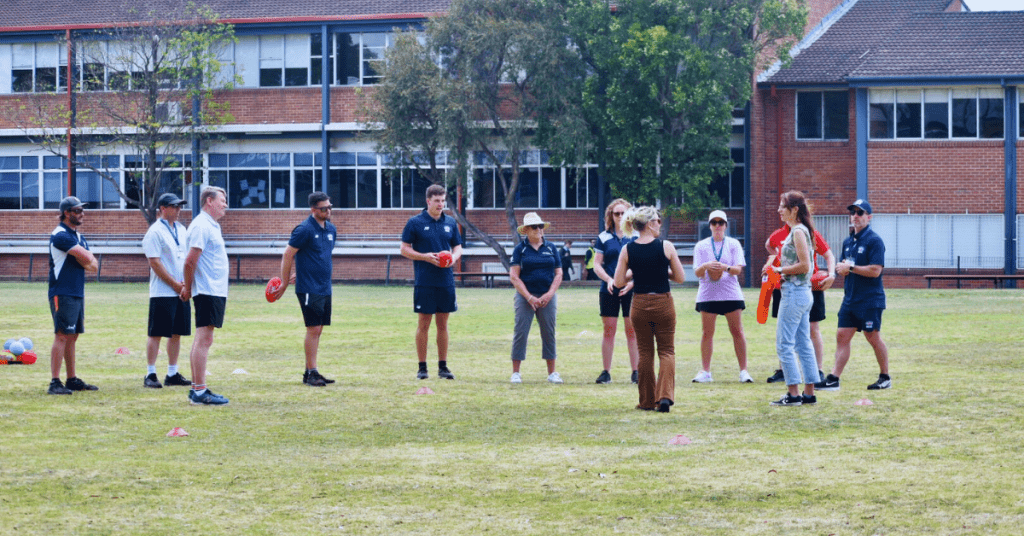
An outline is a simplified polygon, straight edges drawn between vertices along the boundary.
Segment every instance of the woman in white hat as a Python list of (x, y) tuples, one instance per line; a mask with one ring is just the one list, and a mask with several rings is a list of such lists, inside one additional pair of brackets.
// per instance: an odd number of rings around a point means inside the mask
[(526, 355), (527, 339), (535, 316), (540, 328), (542, 344), (542, 356), (547, 365), (548, 382), (558, 384), (564, 383), (555, 367), (557, 355), (556, 348), (556, 319), (557, 307), (556, 294), (563, 277), (560, 257), (556, 246), (544, 239), (544, 230), (550, 224), (543, 221), (537, 213), (531, 212), (524, 216), (522, 225), (518, 227), (518, 232), (526, 237), (513, 249), (509, 278), (518, 293), (514, 297), (515, 325), (511, 352), (512, 366), (511, 384), (521, 383), (520, 366)]
[(700, 313), (702, 321), (701, 362), (702, 368), (692, 381), (696, 383), (708, 383), (712, 381), (710, 369), (716, 320), (718, 316), (725, 316), (732, 339), (740, 371), (739, 378), (742, 383), (754, 383), (747, 370), (747, 348), (741, 315), (745, 305), (739, 279), (745, 264), (743, 248), (736, 239), (726, 236), (728, 221), (726, 213), (721, 210), (714, 210), (708, 217), (711, 232), (711, 236), (697, 243), (694, 249), (693, 267), (699, 286), (696, 301), (696, 311)]

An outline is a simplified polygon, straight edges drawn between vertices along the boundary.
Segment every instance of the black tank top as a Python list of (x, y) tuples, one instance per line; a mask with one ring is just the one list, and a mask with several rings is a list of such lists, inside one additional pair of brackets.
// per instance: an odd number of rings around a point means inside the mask
[(670, 291), (668, 274), (669, 260), (664, 253), (663, 240), (655, 238), (651, 243), (643, 244), (632, 242), (627, 245), (628, 257), (628, 267), (633, 271), (634, 290), (635, 294), (666, 293)]

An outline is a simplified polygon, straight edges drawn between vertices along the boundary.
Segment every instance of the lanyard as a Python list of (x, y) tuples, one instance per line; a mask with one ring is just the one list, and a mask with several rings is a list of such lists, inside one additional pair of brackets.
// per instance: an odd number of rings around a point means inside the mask
[(160, 220), (167, 228), (172, 237), (177, 245), (180, 245), (178, 238), (178, 234), (176, 230), (176, 226), (172, 227), (167, 221), (161, 218)]
[(711, 247), (716, 261), (719, 263), (724, 252), (725, 240), (722, 241), (722, 247), (717, 251), (715, 251), (715, 242), (712, 237)]

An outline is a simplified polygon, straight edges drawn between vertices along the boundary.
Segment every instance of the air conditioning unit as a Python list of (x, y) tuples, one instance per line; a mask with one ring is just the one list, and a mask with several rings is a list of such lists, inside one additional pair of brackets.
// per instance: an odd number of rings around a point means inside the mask
[(155, 116), (156, 121), (162, 123), (168, 123), (177, 124), (182, 121), (181, 106), (179, 102), (161, 102), (157, 104)]

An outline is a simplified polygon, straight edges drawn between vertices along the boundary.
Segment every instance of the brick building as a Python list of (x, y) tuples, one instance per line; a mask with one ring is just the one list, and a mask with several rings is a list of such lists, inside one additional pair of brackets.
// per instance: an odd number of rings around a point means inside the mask
[[(752, 267), (763, 263), (765, 238), (777, 225), (778, 192), (795, 188), (807, 192), (816, 209), (818, 226), (836, 248), (846, 231), (845, 205), (857, 197), (869, 197), (876, 209), (875, 226), (889, 245), (886, 285), (920, 286), (922, 273), (961, 267), (991, 271), (1017, 270), (1017, 150), (1022, 130), (1018, 85), (1024, 76), (1024, 13), (969, 13), (959, 0), (810, 0), (808, 33), (788, 67), (759, 73), (750, 106), (734, 117), (731, 147), (736, 169), (713, 186), (726, 201), (732, 233), (744, 243)], [(361, 281), (410, 280), (411, 264), (397, 253), (402, 224), (421, 208), (425, 182), (410, 169), (393, 171), (360, 134), (358, 107), (378, 79), (372, 66), (391, 43), (391, 28), (414, 26), (448, 6), (447, 0), (386, 0), (358, 3), (312, 0), (298, 4), (264, 1), (211, 0), (206, 3), (234, 28), (239, 41), (220, 53), (242, 84), (218, 97), (229, 104), (234, 120), (220, 129), (224, 136), (203, 149), (203, 181), (227, 188), (231, 209), (222, 222), (237, 279), (260, 280), (274, 275), (290, 229), (305, 216), (304, 195), (328, 175), (339, 233), (335, 278)], [(56, 204), (68, 192), (61, 160), (32, 145), (12, 113), (29, 97), (61, 101), (67, 61), (57, 42), (69, 30), (86, 38), (92, 29), (130, 21), (132, 15), (116, 0), (73, 1), (8, 0), (0, 11), (0, 173), (0, 279), (41, 279), (47, 274), (45, 238), (56, 223)], [(594, 172), (576, 182), (569, 171), (548, 165), (540, 150), (528, 154), (517, 214), (535, 210), (554, 224), (549, 239), (574, 238), (576, 259), (582, 259), (586, 239), (595, 236), (608, 193)], [(78, 170), (74, 192), (92, 207), (82, 230), (101, 257), (103, 279), (146, 279), (148, 271), (139, 245), (146, 221), (87, 170)], [(465, 211), (476, 224), (512, 247), (492, 170), (478, 167), (463, 198)], [(470, 239), (463, 271), (500, 270), (492, 250)], [(701, 232), (700, 224), (674, 221), (669, 233), (685, 257)], [(111, 90), (109, 72), (96, 88), (79, 94), (83, 102), (102, 98)], [(131, 168), (129, 154), (98, 155), (115, 167)], [(136, 0), (134, 4), (156, 7), (162, 0)], [(178, 180), (184, 197), (192, 187)]]

